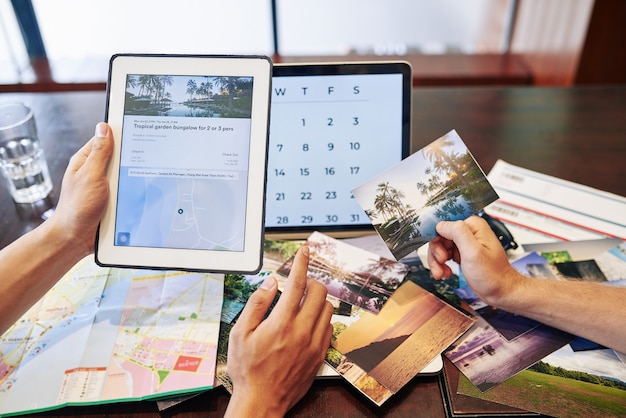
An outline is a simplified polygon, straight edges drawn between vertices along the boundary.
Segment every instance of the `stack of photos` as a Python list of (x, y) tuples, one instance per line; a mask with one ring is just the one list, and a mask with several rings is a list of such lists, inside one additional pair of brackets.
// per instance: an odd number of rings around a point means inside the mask
[(572, 335), (541, 324), (523, 332), (513, 339), (509, 340), (483, 318), (478, 315), (478, 320), (470, 330), (445, 353), (446, 357), (481, 391), (486, 391), (508, 379), (536, 362), (547, 355), (567, 344), (574, 339)]
[(396, 291), (377, 315), (364, 311), (359, 319), (334, 336), (332, 346), (337, 351), (332, 358), (327, 357), (327, 361), (346, 379), (379, 406), (392, 395), (396, 393), (460, 336), (471, 327), (474, 322), (473, 318), (457, 310), (412, 282), (408, 280)]
[(274, 304), (276, 303), (284, 286), (286, 276), (281, 276), (274, 274), (286, 261), (292, 258), (303, 243), (303, 241), (265, 239), (264, 246), (263, 266), (260, 272), (254, 275), (230, 274), (224, 274), (224, 293), (220, 325), (220, 333), (217, 353), (216, 376), (216, 383), (224, 386), (226, 390), (232, 393), (232, 384), (227, 372), (227, 354), (230, 331), (235, 324), (249, 297), (263, 282), (268, 275), (273, 274), (278, 282), (279, 291)]
[(441, 220), (461, 220), (477, 213), (486, 206), (496, 200), (498, 196), (481, 169), (457, 133), (453, 130), (362, 185), (356, 188), (352, 192), (397, 261), (428, 242), (436, 236), (435, 226)]
[[(482, 392), (490, 390), (558, 350), (584, 351), (603, 350), (605, 347), (545, 325), (531, 319), (516, 315), (484, 304), (467, 285), (458, 288), (457, 293), (479, 318), (477, 322), (467, 334), (448, 350), (445, 354), (475, 387)], [(624, 251), (626, 243), (600, 254), (595, 259), (573, 260), (566, 249), (529, 253), (511, 264), (521, 273), (544, 280), (585, 280), (603, 282), (608, 285), (624, 286), (626, 281), (626, 257)], [(567, 243), (554, 243), (555, 248), (567, 247)], [(608, 272), (611, 279), (607, 280), (604, 270)]]
[[(534, 344), (529, 344), (530, 338), (539, 336), (539, 330), (546, 337), (545, 326), (540, 325), (509, 340), (501, 336), (495, 337), (503, 329), (491, 324), (491, 318), (480, 318), (475, 326), (446, 354), (463, 373), (458, 382), (457, 393), (507, 405), (545, 415), (557, 417), (585, 417), (589, 416), (616, 417), (626, 416), (626, 355), (584, 339), (571, 337), (569, 343), (559, 345), (557, 335), (560, 331), (552, 332), (544, 340), (537, 339)], [(521, 272), (542, 271), (533, 266), (568, 263), (566, 268), (555, 266), (549, 268), (553, 274), (546, 279), (581, 280), (581, 270), (592, 273), (591, 280), (601, 281), (608, 286), (626, 286), (626, 242), (595, 253), (593, 248), (603, 248), (605, 239), (583, 242), (561, 242), (548, 245), (542, 244), (542, 253), (532, 252), (512, 264)], [(518, 363), (517, 369), (523, 367), (515, 357), (525, 357), (528, 366), (518, 372), (506, 366), (511, 363)], [(575, 246), (580, 248), (582, 244), (587, 247), (586, 254), (580, 254), (580, 259), (573, 257), (569, 250)], [(469, 348), (474, 347), (473, 355), (468, 349), (461, 353), (460, 346)], [(491, 340), (478, 340), (481, 335), (486, 338), (492, 336)], [(565, 276), (564, 271), (573, 272), (571, 277)], [(604, 280), (597, 275), (598, 269), (602, 274)], [(552, 348), (551, 352), (542, 354)]]
[[(318, 232), (313, 232), (306, 242), (310, 249), (308, 276), (327, 286), (329, 297), (350, 305), (351, 309), (336, 310), (333, 319), (334, 336), (332, 346), (327, 355), (326, 361), (342, 376), (377, 405), (381, 405), (400, 389), (439, 355), (474, 323), (474, 319), (406, 278), (410, 270), (423, 270), (421, 263), (413, 259), (412, 266), (388, 260), (368, 251), (348, 244)], [(286, 276), (290, 272), (292, 257), (278, 269), (278, 273)]]
[[(476, 213), (498, 198), (482, 171), (454, 130), (352, 192), (370, 218), (375, 228), (396, 260), (387, 259), (367, 250), (346, 243), (319, 232), (312, 233), (305, 242), (310, 249), (308, 277), (324, 284), (328, 291), (328, 299), (335, 307), (333, 318), (333, 340), (325, 361), (376, 405), (381, 405), (436, 359), (475, 323), (476, 319), (462, 307), (465, 302), (455, 291), (460, 287), (459, 274), (445, 280), (434, 281), (418, 257), (406, 257), (436, 235), (435, 224), (441, 220), (460, 220)], [(264, 271), (278, 273), (280, 288), (291, 269), (294, 255), (302, 242), (265, 241)], [(224, 333), (220, 339), (220, 352), (225, 353), (227, 345), (227, 333), (238, 313), (233, 311), (233, 315), (222, 318)], [(218, 362), (218, 376), (226, 382), (224, 353)], [(241, 277), (235, 282), (257, 283), (263, 278)], [(226, 284), (225, 305), (231, 305), (230, 298), (229, 279)]]

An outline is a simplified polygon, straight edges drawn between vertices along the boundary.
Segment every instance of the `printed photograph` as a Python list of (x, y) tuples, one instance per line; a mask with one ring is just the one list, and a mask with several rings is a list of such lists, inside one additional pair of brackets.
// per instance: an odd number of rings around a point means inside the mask
[(566, 345), (510, 379), (482, 394), (463, 374), (459, 376), (457, 390), (459, 394), (499, 403), (553, 417), (610, 417), (614, 418), (626, 416), (626, 367), (615, 351), (607, 349), (583, 352), (574, 352)]
[(469, 286), (465, 286), (456, 290), (456, 293), (467, 303), (474, 313), (482, 318), (487, 322), (500, 334), (507, 340), (511, 341), (541, 325), (540, 323), (532, 319), (510, 313), (504, 310), (487, 305), (479, 299)]
[[(263, 282), (268, 275), (273, 274), (267, 270), (261, 270), (258, 274), (254, 275), (230, 274), (224, 274), (224, 294), (221, 314), (219, 335), (217, 352), (216, 371), (215, 373), (216, 379), (228, 392), (232, 393), (232, 383), (227, 372), (227, 359), (229, 335), (249, 297)], [(280, 291), (271, 306), (273, 307), (278, 300)]]
[(547, 252), (541, 252), (541, 256), (546, 259), (548, 263), (552, 263), (567, 262), (573, 261), (568, 251), (549, 251)]
[[(222, 313), (220, 324), (220, 335), (217, 353), (216, 376), (216, 382), (224, 386), (226, 390), (232, 393), (232, 384), (227, 372), (227, 353), (230, 331), (235, 324), (250, 295), (258, 288), (269, 274), (273, 274), (278, 281), (279, 293), (272, 306), (277, 302), (287, 277), (276, 272), (287, 260), (292, 259), (295, 254), (304, 241), (264, 239), (264, 259), (262, 271), (255, 275), (226, 274), (224, 278), (224, 295)], [(339, 332), (358, 319), (363, 310), (333, 297), (329, 295), (327, 299), (334, 307), (332, 323), (334, 328)], [(335, 350), (329, 347), (328, 358), (335, 358)]]
[(197, 117), (210, 118), (251, 118), (253, 77), (186, 76), (176, 75), (128, 75), (126, 81), (126, 94), (124, 108), (124, 115)]
[(582, 280), (596, 282), (606, 282), (607, 280), (602, 271), (594, 260), (584, 260), (580, 261), (572, 261), (547, 264), (528, 264), (527, 269), (532, 277), (544, 278), (556, 280)]
[(505, 338), (493, 327), (481, 317), (477, 317), (477, 321), (469, 331), (443, 354), (467, 377), (472, 384), (482, 392), (487, 391), (510, 378), (555, 351), (572, 341), (576, 337), (572, 335), (548, 326), (540, 325), (510, 341)]
[(401, 259), (429, 241), (436, 236), (435, 225), (441, 220), (460, 220), (478, 212), (490, 203), (496, 200), (498, 196), (456, 131), (452, 131), (365, 183), (351, 191), (396, 259)]
[(408, 280), (397, 290), (377, 315), (365, 311), (359, 319), (337, 335), (332, 344), (335, 349), (382, 385), (393, 392), (399, 390), (437, 356), (448, 347), (473, 324), (474, 319), (457, 310), (412, 282)]
[[(313, 232), (306, 241), (310, 251), (308, 276), (322, 283), (327, 289), (329, 295), (348, 303), (362, 308), (372, 312), (379, 312), (392, 294), (403, 282), (408, 272), (408, 267), (402, 263), (383, 258), (373, 253), (343, 242), (320, 232)], [(292, 258), (279, 269), (278, 273), (287, 276), (291, 268)]]
[(339, 360), (335, 363), (327, 356), (326, 360), (340, 375), (354, 386), (358, 390), (378, 406), (380, 406), (391, 397), (394, 393), (365, 372), (364, 370), (345, 356), (335, 350), (335, 354)]
[(626, 279), (626, 242), (622, 242), (621, 244), (617, 245), (597, 256), (594, 259), (609, 282), (612, 284)]
[[(371, 401), (379, 406), (389, 399), (394, 393), (378, 382), (357, 365), (342, 354), (331, 345), (326, 354), (325, 362), (330, 367)], [(359, 319), (366, 311), (358, 307), (354, 307), (349, 315), (335, 313), (332, 317), (331, 322), (333, 329), (333, 340), (346, 329)], [(326, 299), (333, 301), (335, 298), (330, 296)]]
[(402, 259), (402, 263), (409, 267), (409, 272), (406, 278), (432, 294), (442, 299), (457, 309), (467, 314), (471, 314), (468, 310), (468, 306), (456, 292), (461, 287), (466, 285), (461, 279), (462, 275), (458, 274), (458, 268), (451, 267), (453, 271), (449, 278), (434, 279), (430, 271), (422, 262), (419, 256), (407, 256)]
[[(278, 273), (274, 276), (277, 280), (279, 289), (283, 289), (286, 280), (289, 272), (289, 268), (282, 268), (287, 262), (290, 267), (291, 262), (297, 251), (306, 241), (304, 240), (283, 240), (267, 238), (264, 241), (264, 248), (263, 269), (269, 271)], [(327, 300), (334, 306), (334, 317), (351, 317), (360, 309), (331, 295), (327, 295)]]

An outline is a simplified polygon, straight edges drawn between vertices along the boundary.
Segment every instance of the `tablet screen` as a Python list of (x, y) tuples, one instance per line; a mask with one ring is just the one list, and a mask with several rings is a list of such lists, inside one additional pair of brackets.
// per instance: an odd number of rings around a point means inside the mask
[(266, 204), (266, 233), (280, 235), (307, 235), (315, 230), (334, 235), (348, 235), (352, 232), (373, 231), (370, 221), (350, 191), (380, 172), (394, 165), (409, 155), (410, 131), (411, 69), (405, 62), (379, 62), (372, 63), (274, 65), (273, 70), (272, 97)]
[[(226, 77), (219, 75), (174, 75), (130, 74), (127, 75), (115, 231), (115, 245), (166, 248), (191, 248), (203, 250), (243, 251), (244, 245), (246, 196), (248, 184), (248, 164), (250, 144), (252, 77)], [(229, 84), (234, 92), (233, 97), (219, 92), (229, 90)], [(232, 101), (237, 103), (236, 108), (228, 103)], [(159, 88), (164, 88), (164, 94), (159, 93)]]
[(266, 57), (246, 57), (119, 55), (112, 59), (108, 101), (107, 118), (115, 137), (114, 153), (109, 171), (111, 198), (100, 226), (96, 257), (99, 264), (151, 268), (239, 272), (257, 272), (262, 261), (263, 222), (271, 63)]

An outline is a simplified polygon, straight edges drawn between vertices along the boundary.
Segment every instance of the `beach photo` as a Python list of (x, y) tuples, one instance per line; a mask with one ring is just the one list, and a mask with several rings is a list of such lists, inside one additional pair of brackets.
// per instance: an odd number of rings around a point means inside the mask
[(391, 397), (395, 393), (384, 386), (371, 376), (367, 374), (364, 370), (345, 356), (340, 356), (340, 361), (336, 364), (330, 363), (338, 373), (364, 395), (378, 406), (380, 406)]
[(358, 320), (339, 333), (332, 345), (339, 352), (385, 387), (396, 393), (401, 388), (437, 356), (448, 347), (473, 324), (474, 318), (462, 313), (412, 282), (406, 281), (393, 295), (382, 310), (376, 315), (364, 312)]
[(436, 236), (435, 226), (439, 221), (464, 219), (478, 212), (499, 197), (457, 133), (453, 130), (352, 191), (355, 197), (397, 261), (409, 254)]

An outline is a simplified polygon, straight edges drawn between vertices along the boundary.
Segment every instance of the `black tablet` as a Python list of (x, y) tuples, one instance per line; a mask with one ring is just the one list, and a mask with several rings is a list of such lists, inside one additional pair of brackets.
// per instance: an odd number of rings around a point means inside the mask
[(272, 62), (265, 56), (213, 56), (120, 54), (111, 58), (108, 84), (106, 117), (115, 137), (114, 151), (108, 170), (110, 198), (99, 229), (96, 245), (96, 261), (101, 265), (198, 271), (254, 273), (261, 268), (264, 231), (264, 197)]
[(274, 65), (272, 85), (265, 228), (267, 233), (276, 236), (306, 236), (315, 230), (335, 236), (345, 236), (373, 230), (372, 224), (350, 191), (375, 175), (399, 162), (410, 154), (411, 67), (405, 62), (357, 62), (359, 63)]

